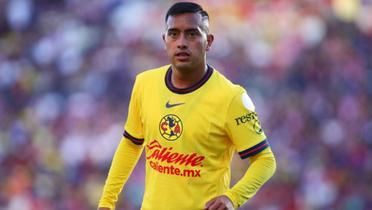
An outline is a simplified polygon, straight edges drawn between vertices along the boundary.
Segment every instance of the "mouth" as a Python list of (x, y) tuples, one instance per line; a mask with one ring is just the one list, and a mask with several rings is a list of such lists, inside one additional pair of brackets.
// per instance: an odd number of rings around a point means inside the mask
[(186, 52), (179, 52), (175, 54), (175, 58), (181, 61), (186, 61), (190, 56), (190, 54)]

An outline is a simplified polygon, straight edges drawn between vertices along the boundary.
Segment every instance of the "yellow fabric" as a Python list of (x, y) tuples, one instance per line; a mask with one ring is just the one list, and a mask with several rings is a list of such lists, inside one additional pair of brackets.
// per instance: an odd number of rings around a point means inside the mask
[[(229, 139), (234, 144), (234, 148), (239, 152), (245, 150), (254, 146), (267, 138), (260, 126), (260, 123), (257, 116), (257, 113), (252, 110), (248, 110), (242, 103), (242, 96), (247, 94), (244, 89), (237, 85), (234, 96), (231, 100), (230, 104), (226, 111), (225, 124), (225, 129)], [(242, 121), (243, 116), (245, 119)]]
[(139, 138), (143, 139), (144, 135), (143, 122), (141, 118), (142, 114), (141, 106), (142, 100), (141, 101), (143, 89), (143, 84), (139, 84), (140, 82), (138, 78), (138, 80), (136, 79), (132, 92), (131, 97), (131, 101), (130, 99), (128, 114), (125, 129), (128, 133), (137, 138)]
[(134, 168), (142, 152), (143, 147), (134, 144), (128, 140), (123, 137), (120, 142), (118, 147), (114, 155), (112, 163), (110, 169), (103, 191), (101, 198), (99, 202), (99, 207), (106, 207), (111, 209), (115, 209), (115, 205), (118, 199), (118, 196), (124, 184), (125, 184)]
[(259, 189), (274, 173), (276, 169), (276, 163), (275, 158), (270, 148), (267, 148), (258, 154), (248, 159), (252, 162), (247, 171), (243, 177), (229, 190), (224, 195), (228, 196), (233, 203), (235, 208), (237, 208), (244, 204), (245, 202), (254, 196)]
[[(212, 198), (224, 194), (230, 187), (230, 164), (234, 151), (251, 154), (250, 148), (254, 148), (260, 143), (265, 143), (266, 136), (262, 130), (257, 115), (253, 109), (243, 103), (242, 98), (246, 93), (242, 87), (233, 84), (217, 71), (215, 69), (207, 81), (200, 87), (191, 92), (181, 94), (170, 90), (165, 81), (169, 65), (140, 73), (136, 79), (132, 94), (125, 131), (135, 138), (134, 142), (138, 143), (142, 138), (146, 154), (146, 174), (145, 191), (141, 210), (180, 210), (203, 209), (206, 202)], [(121, 173), (121, 178), (115, 177), (114, 171), (108, 179), (105, 190), (111, 193), (107, 201), (107, 205), (113, 206), (119, 192), (119, 183), (121, 187), (134, 166), (133, 162), (127, 167), (128, 161), (123, 159), (122, 161), (114, 161), (112, 168), (128, 167), (125, 176)], [(117, 184), (108, 185), (113, 178)], [(125, 179), (120, 184), (118, 179)], [(139, 154), (134, 159), (138, 158)]]

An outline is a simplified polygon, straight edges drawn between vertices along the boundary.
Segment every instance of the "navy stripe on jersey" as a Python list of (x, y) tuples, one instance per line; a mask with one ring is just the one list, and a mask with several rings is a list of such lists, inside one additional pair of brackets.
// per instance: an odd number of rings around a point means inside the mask
[(172, 71), (173, 71), (171, 67), (167, 70), (165, 78), (165, 83), (168, 89), (175, 93), (182, 94), (186, 94), (194, 91), (206, 83), (211, 76), (213, 72), (213, 68), (208, 65), (207, 66), (207, 71), (201, 80), (200, 80), (196, 83), (190, 87), (186, 88), (177, 88), (173, 85), (171, 81)]
[(257, 154), (259, 153), (268, 147), (269, 147), (269, 144), (267, 140), (266, 139), (264, 140), (258, 144), (250, 148), (243, 151), (239, 152), (240, 157), (243, 159), (244, 159)]
[(124, 131), (123, 136), (128, 139), (132, 141), (134, 144), (138, 145), (142, 145), (144, 141), (144, 139), (136, 138), (131, 135), (126, 131)]

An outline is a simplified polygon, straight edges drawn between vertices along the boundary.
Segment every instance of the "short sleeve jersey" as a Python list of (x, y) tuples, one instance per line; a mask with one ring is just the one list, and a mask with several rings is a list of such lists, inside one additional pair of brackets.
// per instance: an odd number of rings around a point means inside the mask
[(172, 69), (169, 65), (146, 71), (137, 76), (132, 93), (127, 120), (125, 126), (124, 136), (135, 144), (145, 146), (146, 160), (146, 178), (145, 191), (141, 210), (203, 209), (205, 204), (209, 199), (222, 194), (229, 189), (230, 181), (230, 163), (234, 152), (238, 152), (241, 158), (247, 158), (260, 152), (269, 146), (251, 100), (243, 88), (232, 83), (216, 70), (209, 66), (203, 78), (193, 86), (185, 89), (176, 88), (171, 82)]

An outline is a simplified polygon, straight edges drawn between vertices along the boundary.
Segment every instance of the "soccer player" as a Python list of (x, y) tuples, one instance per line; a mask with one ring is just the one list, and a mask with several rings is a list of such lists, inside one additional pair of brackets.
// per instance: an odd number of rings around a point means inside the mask
[[(250, 199), (273, 174), (276, 168), (275, 159), (257, 116), (254, 105), (244, 89), (232, 83), (206, 62), (206, 52), (210, 50), (214, 37), (209, 31), (209, 15), (198, 4), (187, 2), (174, 3), (165, 16), (166, 30), (163, 39), (171, 64), (141, 73), (136, 78), (131, 97), (127, 119), (122, 139), (115, 153), (99, 204), (99, 210), (114, 209), (120, 192), (131, 173), (144, 149), (146, 156), (146, 173), (145, 190), (141, 210), (193, 210), (198, 209), (217, 210), (237, 208)], [(230, 189), (230, 164), (235, 150), (242, 159), (249, 159), (250, 165), (244, 176)]]

